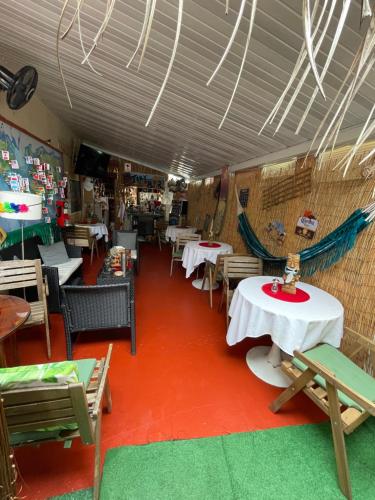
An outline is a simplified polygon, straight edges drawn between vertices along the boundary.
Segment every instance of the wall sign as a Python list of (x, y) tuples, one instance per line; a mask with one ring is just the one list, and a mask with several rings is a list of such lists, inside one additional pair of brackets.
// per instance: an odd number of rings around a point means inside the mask
[(242, 207), (242, 208), (246, 208), (248, 206), (249, 192), (249, 188), (241, 188), (239, 192), (239, 200)]
[(314, 236), (318, 226), (318, 221), (315, 217), (311, 211), (305, 211), (302, 217), (299, 217), (298, 221), (296, 226), (295, 233), (296, 234), (303, 237), (307, 239), (312, 239)]

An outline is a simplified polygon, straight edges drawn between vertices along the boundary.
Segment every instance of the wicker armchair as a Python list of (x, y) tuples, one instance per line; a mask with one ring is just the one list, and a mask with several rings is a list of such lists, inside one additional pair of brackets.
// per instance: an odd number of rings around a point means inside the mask
[(66, 343), (67, 359), (72, 359), (72, 337), (79, 332), (86, 332), (95, 331), (103, 329), (113, 329), (129, 327), (131, 331), (131, 354), (136, 355), (136, 333), (135, 322), (134, 289), (131, 278), (129, 281), (116, 284), (85, 286), (62, 286), (63, 302), (62, 308), (64, 320)]

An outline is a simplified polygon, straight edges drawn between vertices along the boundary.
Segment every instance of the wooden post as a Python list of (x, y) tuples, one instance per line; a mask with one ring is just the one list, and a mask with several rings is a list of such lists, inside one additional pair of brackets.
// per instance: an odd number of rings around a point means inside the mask
[(3, 401), (0, 394), (0, 499), (8, 499), (10, 500), (16, 497), (16, 469), (13, 463), (13, 454), (10, 448), (8, 430), (3, 408)]

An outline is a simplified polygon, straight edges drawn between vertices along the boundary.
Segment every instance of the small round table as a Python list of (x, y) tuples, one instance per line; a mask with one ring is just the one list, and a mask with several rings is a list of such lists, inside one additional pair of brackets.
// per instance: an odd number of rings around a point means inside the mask
[(177, 237), (188, 234), (193, 234), (196, 232), (197, 228), (189, 226), (184, 226), (168, 225), (167, 229), (166, 230), (166, 239), (168, 239), (173, 242), (176, 242)]
[(290, 384), (290, 380), (280, 369), (282, 351), (288, 355), (293, 356), (294, 350), (305, 351), (312, 348), (320, 343), (326, 343), (339, 348), (343, 332), (344, 311), (342, 305), (335, 297), (316, 287), (302, 282), (297, 283), (297, 288), (306, 293), (308, 297), (304, 302), (291, 302), (280, 300), (274, 296), (266, 294), (262, 287), (272, 282), (273, 277), (260, 276), (245, 279), (240, 282), (234, 293), (229, 311), (231, 319), (227, 334), (227, 343), (232, 346), (247, 337), (255, 338), (269, 334), (273, 342), (271, 349), (266, 346), (257, 346), (249, 351), (246, 358), (249, 368), (260, 378), (270, 384), (280, 387), (286, 387)]
[(0, 295), (0, 367), (4, 367), (6, 364), (2, 341), (13, 333), (23, 324), (27, 321), (31, 311), (29, 303), (23, 299), (14, 296), (6, 295)]
[[(220, 254), (233, 253), (233, 249), (231, 245), (222, 242), (206, 241), (190, 241), (185, 245), (182, 257), (182, 265), (186, 270), (186, 279), (192, 274), (196, 267), (203, 263), (207, 260), (215, 264), (216, 264), (217, 255)], [(193, 287), (202, 290), (202, 279), (197, 279), (192, 282)], [(208, 285), (203, 290), (209, 290)]]

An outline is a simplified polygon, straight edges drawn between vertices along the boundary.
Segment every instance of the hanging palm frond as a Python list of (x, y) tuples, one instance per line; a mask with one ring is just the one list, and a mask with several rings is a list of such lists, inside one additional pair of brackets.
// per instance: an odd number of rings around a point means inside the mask
[(70, 107), (72, 108), (72, 104), (67, 86), (64, 75), (61, 63), (60, 54), (60, 32), (62, 24), (63, 19), (68, 5), (69, 4), (69, 0), (65, 0), (61, 11), (57, 30), (56, 41), (56, 51), (58, 68), (61, 78), (63, 85)]
[(150, 33), (154, 16), (156, 4), (156, 0), (152, 0), (149, 16), (148, 15), (147, 27), (146, 31), (142, 50), (140, 58), (138, 65), (138, 70), (139, 70), (143, 60), (145, 52), (147, 46)]
[(372, 11), (371, 7), (370, 2), (369, 0), (362, 0), (361, 15), (361, 19), (362, 21), (365, 17), (369, 17), (372, 16)]
[(228, 54), (230, 49), (232, 45), (238, 30), (243, 14), (246, 3), (247, 0), (241, 0), (240, 8), (237, 17), (236, 22), (234, 27), (230, 38), (222, 56), (216, 68), (210, 78), (205, 85), (209, 86), (212, 81), (221, 67)]
[(104, 33), (110, 20), (115, 4), (116, 0), (111, 0), (107, 2), (107, 4), (105, 16), (101, 25), (94, 38), (94, 40), (91, 47), (82, 61), (81, 64), (85, 64), (93, 51), (96, 48), (100, 38)]
[[(334, 18), (334, 12), (337, 4), (336, 0), (330, 1), (330, 6), (323, 30), (320, 32), (320, 25), (327, 10), (327, 2), (324, 2), (318, 21), (313, 29), (315, 13), (320, 2), (315, 2), (314, 7), (311, 12), (310, 0), (303, 0), (303, 11), (304, 41), (291, 76), (282, 94), (264, 123), (259, 133), (260, 135), (266, 126), (272, 123), (281, 107), (286, 97), (288, 92), (298, 77), (299, 72), (306, 62), (306, 57), (308, 58), (308, 62), (303, 72), (276, 128), (275, 133), (277, 133), (281, 127), (300, 93), (303, 86), (311, 70), (317, 84), (310, 99), (309, 103), (305, 110), (296, 130), (296, 133), (299, 133), (307, 117), (319, 91), (325, 96), (322, 84), (331, 63), (343, 30), (352, 0), (343, 0), (340, 14), (328, 55), (327, 56), (320, 76), (317, 69), (316, 61), (320, 48), (325, 41), (327, 32), (330, 25)], [(315, 39), (319, 32), (319, 36), (318, 41), (314, 44)]]
[(176, 31), (175, 37), (172, 54), (169, 63), (165, 77), (156, 100), (145, 125), (147, 127), (149, 124), (160, 100), (168, 80), (170, 75), (171, 70), (173, 65), (177, 50), (181, 28), (182, 23), (183, 5), (183, 0), (179, 0), (178, 11), (178, 15)]
[(321, 78), (318, 72), (315, 59), (315, 54), (313, 48), (313, 43), (311, 37), (312, 30), (310, 8), (310, 0), (303, 0), (303, 25), (304, 29), (305, 43), (312, 71), (319, 89), (325, 100), (326, 98), (322, 84)]
[[(258, 134), (259, 136), (263, 131), (267, 125), (272, 123), (276, 116), (287, 94), (294, 82), (299, 72), (302, 67), (307, 55), (306, 46), (304, 41), (299, 54), (294, 68), (292, 72), (289, 80), (282, 94), (264, 123)], [(312, 40), (314, 40), (322, 21), (328, 1), (326, 0), (321, 10), (319, 18), (316, 27), (312, 36)], [(319, 0), (316, 0), (314, 6), (312, 14), (312, 19), (314, 19), (319, 5)], [(336, 0), (332, 0), (331, 8), (335, 6)]]
[(150, 12), (151, 4), (151, 0), (146, 0), (145, 14), (144, 16), (143, 23), (141, 31), (136, 48), (129, 61), (126, 66), (126, 68), (129, 68), (131, 64), (139, 50), (142, 45), (146, 31), (148, 24), (148, 20)]
[[(342, 9), (338, 24), (326, 61), (321, 74), (321, 81), (323, 81), (326, 75), (333, 58), (334, 53), (337, 47), (340, 37), (342, 33), (352, 0), (344, 0)], [(299, 123), (295, 133), (298, 135), (314, 102), (318, 92), (318, 88), (315, 88), (313, 94), (307, 107)]]
[(240, 68), (234, 88), (229, 102), (227, 108), (221, 121), (218, 127), (220, 130), (226, 118), (229, 111), (235, 95), (241, 76), (245, 62), (249, 46), (254, 23), (257, 5), (257, 0), (253, 0), (250, 18), (248, 33), (244, 50), (243, 58), (242, 59)]
[(80, 15), (80, 11), (83, 5), (84, 1), (85, 0), (77, 0), (76, 18), (77, 22), (79, 37), (81, 48), (85, 58), (87, 57), (87, 63), (91, 70), (99, 76), (104, 76), (96, 70), (92, 65), (87, 55), (84, 45), (82, 35), (81, 22)]

